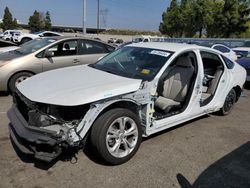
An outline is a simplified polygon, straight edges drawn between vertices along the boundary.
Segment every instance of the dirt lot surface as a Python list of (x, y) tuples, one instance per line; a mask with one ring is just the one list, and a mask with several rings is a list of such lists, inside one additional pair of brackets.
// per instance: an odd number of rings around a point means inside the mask
[(60, 159), (54, 163), (48, 165), (34, 161), (30, 157), (22, 155), (18, 156), (9, 139), (8, 126), (9, 121), (5, 115), (12, 102), (11, 97), (5, 96), (0, 96), (0, 187), (23, 187), (27, 188), (56, 187), (89, 187), (93, 188), (98, 187), (166, 187), (180, 187), (184, 188), (197, 187), (236, 187), (245, 188), (250, 187), (250, 90), (246, 90), (230, 115), (223, 117), (213, 115), (205, 116), (196, 120), (163, 132), (143, 141), (139, 150), (135, 156), (128, 163), (118, 166), (107, 166), (102, 164), (95, 160), (85, 152), (80, 151), (76, 156), (78, 158), (77, 162), (73, 161), (67, 161)]

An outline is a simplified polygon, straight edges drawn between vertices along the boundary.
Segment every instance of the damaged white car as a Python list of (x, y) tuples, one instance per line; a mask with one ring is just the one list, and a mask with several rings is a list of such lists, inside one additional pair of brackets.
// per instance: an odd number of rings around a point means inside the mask
[(8, 114), (10, 121), (10, 131), (11, 139), (22, 152), (29, 154), (34, 154), (35, 158), (46, 161), (51, 161), (61, 154), (64, 148), (80, 147), (89, 141), (94, 151), (105, 161), (111, 164), (120, 164), (129, 160), (137, 151), (141, 143), (142, 138), (211, 112), (219, 111), (224, 116), (231, 111), (234, 104), (240, 97), (243, 85), (246, 79), (246, 71), (242, 67), (228, 59), (219, 52), (212, 49), (194, 45), (167, 43), (138, 43), (126, 46), (106, 56), (94, 64), (58, 69), (37, 75), (20, 83), (14, 96), (14, 103)]

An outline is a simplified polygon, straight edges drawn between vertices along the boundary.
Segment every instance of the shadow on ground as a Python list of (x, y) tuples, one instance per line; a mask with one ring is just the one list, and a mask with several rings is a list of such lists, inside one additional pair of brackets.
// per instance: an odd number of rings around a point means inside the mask
[(49, 169), (53, 166), (59, 161), (69, 162), (69, 163), (73, 164), (77, 163), (78, 157), (77, 159), (78, 150), (74, 149), (70, 149), (63, 151), (63, 154), (62, 154), (57, 158), (50, 162), (46, 162), (34, 159), (34, 155), (31, 155), (25, 154), (20, 151), (10, 137), (11, 143), (16, 153), (21, 160), (26, 163), (33, 163), (35, 167), (43, 170), (47, 170)]
[(250, 90), (250, 82), (246, 82), (244, 85), (244, 89), (249, 90)]
[(196, 181), (192, 184), (186, 179), (184, 175), (180, 174), (176, 176), (181, 188), (201, 188), (199, 187), (206, 188), (225, 188), (223, 187), (229, 188), (233, 187), (248, 188), (250, 187), (250, 141), (240, 147), (225, 156), (210, 166), (204, 171), (200, 174)]

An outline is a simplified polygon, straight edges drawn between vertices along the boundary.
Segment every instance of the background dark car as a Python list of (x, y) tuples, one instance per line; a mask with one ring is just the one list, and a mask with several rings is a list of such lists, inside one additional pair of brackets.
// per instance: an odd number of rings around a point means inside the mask
[(237, 60), (237, 61), (240, 65), (246, 69), (247, 73), (247, 77), (246, 81), (249, 82), (250, 82), (250, 53), (245, 57), (243, 57)]

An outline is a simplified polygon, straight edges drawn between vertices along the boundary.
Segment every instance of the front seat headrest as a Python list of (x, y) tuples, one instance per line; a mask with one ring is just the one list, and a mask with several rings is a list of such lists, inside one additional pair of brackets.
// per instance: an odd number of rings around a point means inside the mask
[(177, 66), (188, 67), (192, 67), (192, 63), (189, 57), (183, 56), (182, 56), (178, 58), (176, 64)]

